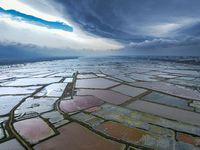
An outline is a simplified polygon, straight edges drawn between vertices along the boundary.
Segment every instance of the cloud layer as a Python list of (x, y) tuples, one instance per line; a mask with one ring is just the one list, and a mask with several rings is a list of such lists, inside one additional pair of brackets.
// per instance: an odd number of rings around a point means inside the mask
[[(36, 13), (30, 10), (29, 15), (24, 14), (23, 10), (20, 9), (19, 5), (17, 8), (23, 12), (19, 12), (12, 10), (5, 10), (1, 9), (0, 16), (0, 42), (8, 45), (14, 43), (19, 43), (25, 45), (25, 46), (31, 44), (39, 47), (45, 49), (57, 49), (66, 51), (71, 49), (78, 50), (92, 50), (99, 51), (97, 50), (103, 51), (111, 49), (118, 49), (123, 48), (123, 44), (117, 43), (115, 40), (98, 37), (99, 36), (89, 34), (82, 31), (77, 28), (72, 32), (72, 28), (65, 24), (62, 25), (60, 22), (56, 22), (48, 21), (44, 20), (44, 18), (37, 18), (33, 15)], [(55, 12), (53, 7), (49, 7), (49, 11), (53, 10)], [(55, 19), (60, 17), (54, 16)], [(42, 10), (39, 14), (43, 14)], [(13, 5), (12, 9), (16, 8)], [(62, 20), (62, 22), (68, 22), (63, 20)], [(44, 0), (44, 4), (48, 4), (45, 2)], [(58, 13), (55, 14), (59, 16)], [(43, 17), (46, 15), (42, 15)]]
[[(128, 0), (123, 1), (119, 0), (100, 0), (86, 0), (82, 1), (70, 0), (54, 0), (54, 1), (61, 3), (65, 9), (65, 12), (62, 13), (70, 16), (72, 20), (80, 25), (83, 29), (87, 31), (101, 36), (124, 40), (131, 40), (136, 42), (148, 39), (152, 39), (152, 37), (174, 37), (178, 36), (175, 31), (181, 28), (193, 25), (199, 21), (200, 21), (200, 10), (198, 7), (200, 3), (198, 0), (194, 0), (192, 3), (186, 0), (180, 0), (172, 1), (174, 0), (165, 1), (155, 0), (157, 1), (142, 0), (144, 1)], [(171, 34), (173, 31), (173, 35)]]
[(200, 46), (200, 37), (192, 36), (188, 36), (183, 39), (179, 40), (175, 40), (161, 39), (153, 39), (152, 41), (146, 40), (143, 42), (139, 43), (135, 43), (131, 42), (129, 45), (131, 46), (129, 47), (142, 48), (167, 48), (175, 46), (179, 47), (190, 46)]
[(200, 0), (195, 0), (191, 1), (185, 0), (170, 0), (166, 1), (162, 0), (153, 0), (155, 1), (145, 0), (141, 1), (135, 0), (78, 0), (42, 0), (44, 1), (36, 0), (32, 1), (22, 0), (12, 0), (15, 6), (7, 3), (7, 0), (1, 0), (5, 3), (0, 2), (0, 8), (1, 4), (4, 9), (14, 9), (23, 13), (38, 17), (40, 16), (43, 20), (64, 22), (74, 28), (72, 34), (61, 29), (49, 29), (30, 22), (23, 21), (22, 19), (10, 15), (6, 16), (0, 15), (0, 34), (3, 35), (0, 39), (1, 43), (10, 43), (14, 42), (24, 44), (24, 45), (31, 44), (45, 49), (56, 49), (65, 50), (69, 49), (88, 51), (93, 50), (103, 50), (105, 54), (110, 52), (109, 50), (117, 50), (111, 52), (116, 54), (158, 54), (172, 55), (181, 54), (181, 50), (186, 55), (200, 55), (200, 30), (199, 32), (200, 24)]

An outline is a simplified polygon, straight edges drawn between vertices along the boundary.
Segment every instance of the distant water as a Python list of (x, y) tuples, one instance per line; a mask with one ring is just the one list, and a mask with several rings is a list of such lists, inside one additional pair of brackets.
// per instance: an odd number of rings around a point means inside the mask
[(29, 58), (31, 57), (23, 58), (0, 58), (0, 65), (10, 65), (17, 64), (30, 63), (44, 61), (60, 60), (65, 59), (75, 59), (80, 58), (75, 56), (73, 57), (46, 57), (32, 58), (33, 57)]
[(5, 65), (21, 64), (28, 63), (38, 62), (45, 61), (59, 60), (70, 59), (74, 59), (83, 58), (85, 62), (86, 61), (95, 61), (104, 60), (115, 59), (119, 61), (125, 59), (126, 61), (135, 60), (157, 61), (173, 62), (180, 63), (191, 64), (196, 65), (200, 65), (200, 57), (198, 56), (194, 57), (188, 56), (189, 57), (175, 56), (137, 56), (109, 56), (91, 57), (86, 57), (74, 56), (70, 56), (68, 57), (34, 57), (36, 58), (31, 57), (15, 58), (1, 58), (0, 56), (0, 66)]

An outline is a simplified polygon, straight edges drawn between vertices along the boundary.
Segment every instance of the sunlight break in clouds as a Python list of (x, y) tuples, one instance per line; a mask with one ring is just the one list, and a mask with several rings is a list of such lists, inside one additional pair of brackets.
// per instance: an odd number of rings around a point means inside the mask
[(22, 3), (17, 0), (0, 0), (0, 7), (1, 7), (6, 10), (12, 9), (28, 15), (32, 15), (39, 18), (49, 21), (59, 21), (67, 24), (71, 26), (69, 22), (68, 22), (62, 18), (61, 17), (59, 18), (56, 11), (52, 8), (51, 9), (50, 13), (54, 13), (56, 14), (55, 16), (38, 11)]
[(68, 48), (77, 49), (84, 49), (82, 48), (89, 49), (97, 50), (114, 49), (121, 48), (122, 46), (115, 44), (109, 43), (109, 40), (105, 41), (105, 39), (101, 38), (96, 38), (85, 35), (81, 36), (78, 36), (74, 33), (69, 32), (57, 29), (49, 29), (45, 27), (41, 27), (33, 24), (30, 24), (24, 21), (19, 21), (19, 18), (15, 18), (15, 19), (8, 15), (3, 15), (1, 16), (0, 17), (0, 28), (2, 29), (1, 34), (0, 41), (6, 41), (15, 42), (23, 44), (31, 44), (36, 45), (42, 47), (53, 48), (64, 49)]
[[(49, 29), (45, 27), (39, 26), (30, 22), (24, 21), (23, 18), (17, 17), (13, 17), (12, 15), (0, 14), (0, 32), (2, 36), (0, 38), (0, 42), (11, 43), (31, 44), (42, 47), (47, 48), (51, 48), (60, 49), (64, 50), (69, 48), (79, 50), (83, 49), (96, 50), (119, 49), (124, 47), (113, 40), (108, 39), (99, 37), (87, 34), (78, 29), (74, 29), (73, 33), (57, 29)], [(67, 24), (69, 23), (65, 20), (63, 20), (54, 16), (47, 15), (43, 13), (33, 9), (15, 0), (8, 0), (10, 1), (4, 0), (0, 1), (0, 6), (4, 9), (15, 9), (16, 11), (37, 17), (50, 21), (61, 21)]]

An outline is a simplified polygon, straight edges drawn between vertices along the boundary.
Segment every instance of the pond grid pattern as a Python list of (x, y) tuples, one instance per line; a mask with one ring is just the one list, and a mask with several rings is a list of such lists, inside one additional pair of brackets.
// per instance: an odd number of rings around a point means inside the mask
[(120, 58), (116, 59), (100, 58), (92, 59), (80, 58), (78, 59), (73, 59), (39, 62), (4, 66), (0, 66), (0, 149), (7, 150), (30, 150), (48, 150), (52, 149), (61, 150), (65, 149), (72, 150), (103, 150), (107, 149), (112, 150), (136, 150), (145, 149), (149, 150), (153, 149), (170, 150), (196, 150), (200, 149), (200, 75), (200, 66), (170, 62), (137, 60), (133, 59), (128, 60)]

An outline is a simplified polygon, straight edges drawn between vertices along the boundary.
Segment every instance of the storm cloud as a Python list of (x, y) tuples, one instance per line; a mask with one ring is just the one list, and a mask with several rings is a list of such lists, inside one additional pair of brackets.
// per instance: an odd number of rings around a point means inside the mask
[(188, 28), (195, 24), (199, 23), (200, 11), (199, 7), (200, 1), (196, 0), (191, 1), (183, 0), (175, 0), (177, 1), (169, 0), (170, 1), (158, 0), (153, 1), (145, 0), (141, 1), (129, 0), (123, 0), (125, 1), (117, 0), (86, 0), (82, 1), (78, 0), (54, 0), (57, 2), (61, 3), (64, 8), (65, 12), (62, 13), (70, 16), (73, 21), (77, 23), (85, 30), (94, 34), (106, 37), (127, 41), (127, 40), (137, 42), (153, 39), (156, 37), (170, 38), (174, 38), (178, 37), (182, 33), (176, 32), (182, 28)]
[[(8, 31), (1, 31), (5, 36), (0, 38), (2, 41), (6, 39), (24, 44), (31, 44), (52, 49), (52, 48), (65, 50), (70, 49), (87, 51), (88, 50), (104, 50), (104, 54), (108, 54), (112, 51), (113, 54), (144, 54), (158, 54), (173, 55), (182, 54), (181, 51), (186, 55), (200, 55), (200, 8), (199, 10), (200, 0), (194, 0), (190, 1), (186, 0), (156, 0), (152, 1), (148, 0), (144, 0), (140, 1), (136, 0), (69, 0), (45, 0), (41, 1), (37, 0), (32, 1), (22, 0), (16, 0), (25, 6), (21, 7), (18, 7), (20, 13), (31, 13), (32, 16), (39, 17), (44, 20), (54, 21), (59, 18), (59, 22), (64, 22), (74, 29), (71, 35), (59, 33), (60, 31), (45, 30), (45, 34), (39, 27), (32, 30), (19, 27), (19, 31), (14, 29), (17, 27), (7, 28), (12, 25), (8, 24), (4, 27)], [(18, 31), (25, 33), (27, 38), (23, 38), (19, 40), (17, 36), (12, 36), (13, 33), (20, 34)], [(26, 6), (30, 7), (33, 11), (26, 11), (23, 7)], [(43, 41), (36, 39), (42, 35)], [(1, 26), (5, 25), (5, 22), (0, 22)], [(35, 37), (35, 40), (30, 37)]]

